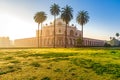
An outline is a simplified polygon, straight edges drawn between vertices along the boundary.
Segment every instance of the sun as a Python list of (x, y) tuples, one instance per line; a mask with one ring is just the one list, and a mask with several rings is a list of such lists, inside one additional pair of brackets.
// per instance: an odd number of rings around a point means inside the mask
[(11, 38), (11, 39), (22, 38), (23, 37), (24, 39), (24, 36), (30, 35), (30, 31), (28, 34), (27, 32), (29, 28), (27, 27), (32, 27), (31, 24), (26, 21), (19, 16), (14, 15), (10, 14), (0, 14), (0, 29), (1, 27), (0, 32), (0, 36), (7, 36)]
[(21, 21), (22, 20), (20, 20), (15, 16), (8, 14), (1, 14), (0, 17), (0, 23), (1, 21), (0, 25), (1, 29), (0, 31), (0, 35), (7, 36), (11, 36), (16, 33), (17, 33), (16, 27), (20, 26), (21, 24), (20, 25)]

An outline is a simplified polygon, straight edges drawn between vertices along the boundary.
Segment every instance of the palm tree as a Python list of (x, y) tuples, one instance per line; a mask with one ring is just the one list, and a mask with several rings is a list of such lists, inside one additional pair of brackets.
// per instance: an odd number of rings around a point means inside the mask
[(116, 34), (117, 39), (120, 35), (119, 33), (116, 33)]
[(83, 44), (83, 25), (85, 25), (89, 20), (89, 16), (87, 11), (81, 10), (83, 11), (78, 12), (78, 14), (76, 18), (76, 20), (78, 23), (79, 24), (82, 26), (82, 37), (81, 35), (82, 39), (82, 46)]
[(65, 30), (65, 49), (67, 47), (66, 42), (67, 44), (67, 27), (69, 23), (71, 20), (72, 18), (73, 20), (73, 10), (71, 6), (66, 5), (63, 9), (62, 7), (61, 15), (61, 19), (66, 23)]
[(58, 5), (54, 3), (50, 8), (50, 11), (51, 13), (54, 17), (54, 43), (53, 47), (55, 48), (55, 30), (56, 20), (56, 16), (59, 15), (60, 11), (60, 9), (59, 5)]
[(112, 38), (114, 37), (110, 37), (110, 40), (114, 39)]
[(46, 14), (44, 13), (46, 12), (40, 11), (42, 12), (37, 12), (34, 17), (35, 22), (38, 23), (38, 49), (39, 47), (39, 26), (41, 23), (41, 48), (42, 46), (42, 24), (47, 18)]

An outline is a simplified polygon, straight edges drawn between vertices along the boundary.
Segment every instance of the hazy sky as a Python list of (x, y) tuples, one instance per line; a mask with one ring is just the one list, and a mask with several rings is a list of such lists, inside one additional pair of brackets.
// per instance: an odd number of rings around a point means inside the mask
[(31, 37), (34, 37), (36, 34), (37, 27), (37, 23), (34, 22), (33, 16), (34, 16), (36, 12), (41, 11), (45, 11), (47, 15), (48, 18), (47, 19), (44, 23), (44, 24), (48, 23), (48, 24), (53, 20), (53, 16), (51, 16), (50, 11), (50, 6), (54, 3), (56, 3), (62, 8), (67, 5), (71, 6), (73, 8), (74, 12), (73, 11), (74, 19), (69, 23), (71, 24), (75, 24), (79, 30), (81, 30), (81, 26), (76, 23), (76, 16), (79, 10), (84, 10), (88, 11), (90, 18), (89, 22), (84, 26), (84, 36), (86, 37), (99, 39), (108, 40), (110, 36), (115, 36), (115, 33), (118, 32), (120, 33), (120, 0), (0, 0), (0, 36), (9, 36), (11, 40), (15, 39)]

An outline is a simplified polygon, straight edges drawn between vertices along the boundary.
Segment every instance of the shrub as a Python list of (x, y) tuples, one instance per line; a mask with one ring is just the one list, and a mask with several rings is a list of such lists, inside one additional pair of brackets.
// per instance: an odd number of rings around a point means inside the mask
[(111, 44), (106, 43), (105, 42), (104, 47), (111, 47)]
[(7, 69), (9, 70), (4, 70), (0, 71), (0, 75), (1, 75), (13, 72), (16, 70), (14, 69)]
[(76, 69), (77, 68), (73, 68), (69, 69), (69, 72), (75, 71)]
[(58, 68), (53, 71), (57, 72), (62, 72), (62, 70)]
[(115, 54), (116, 52), (117, 51), (112, 51), (109, 53), (111, 53)]
[(52, 80), (48, 77), (45, 77), (40, 80)]
[(13, 61), (10, 62), (12, 63), (19, 63), (21, 62), (17, 60), (13, 60)]
[(6, 60), (12, 60), (14, 58), (10, 56), (3, 58)]
[(36, 80), (38, 78), (35, 76), (33, 76), (27, 79), (28, 80)]
[(37, 62), (32, 62), (30, 65), (34, 67), (40, 67), (41, 65)]

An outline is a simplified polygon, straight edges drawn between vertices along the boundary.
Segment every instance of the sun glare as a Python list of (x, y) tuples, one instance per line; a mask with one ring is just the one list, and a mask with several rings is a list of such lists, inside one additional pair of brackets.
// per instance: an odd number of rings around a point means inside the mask
[(1, 14), (0, 17), (0, 23), (1, 21), (0, 28), (1, 26), (0, 32), (0, 36), (7, 36), (11, 38), (11, 39), (15, 39), (20, 37), (24, 37), (26, 35), (28, 34), (24, 34), (24, 36), (22, 33), (23, 29), (26, 30), (27, 33), (27, 28), (31, 25), (29, 23), (23, 20), (19, 17), (14, 15), (8, 14)]

